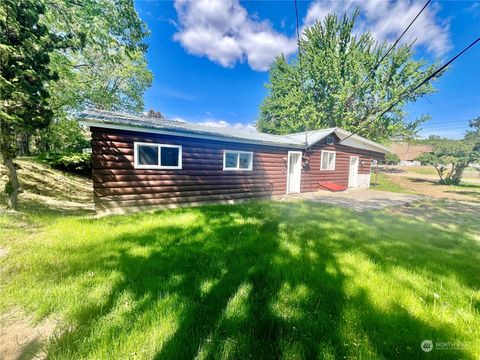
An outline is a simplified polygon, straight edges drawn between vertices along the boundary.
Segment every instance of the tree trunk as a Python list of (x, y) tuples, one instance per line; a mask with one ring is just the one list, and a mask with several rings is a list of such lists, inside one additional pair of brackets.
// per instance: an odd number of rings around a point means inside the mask
[(31, 136), (28, 132), (24, 132), (26, 133), (21, 134), (20, 139), (20, 152), (21, 156), (30, 156), (30, 140)]
[(436, 170), (438, 174), (440, 179), (440, 183), (443, 183), (444, 181), (443, 177), (443, 173), (438, 166), (434, 165), (433, 165)]
[(462, 164), (460, 165), (456, 165), (452, 170), (452, 174), (451, 183), (455, 185), (458, 185), (461, 181), (461, 179), (463, 175), (464, 170), (466, 166)]
[(7, 205), (9, 209), (18, 210), (18, 201), (19, 185), (17, 173), (15, 166), (13, 162), (13, 159), (9, 158), (4, 158), (4, 164), (7, 168), (8, 172), (8, 177), (9, 179), (6, 185), (5, 190), (8, 196), (8, 201)]

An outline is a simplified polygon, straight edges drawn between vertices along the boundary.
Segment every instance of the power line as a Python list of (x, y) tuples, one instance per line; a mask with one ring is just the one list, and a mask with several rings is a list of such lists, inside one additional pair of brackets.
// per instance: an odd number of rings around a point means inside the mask
[(467, 129), (470, 128), (466, 125), (462, 126), (458, 125), (459, 126), (441, 127), (421, 127), (420, 130), (438, 131), (451, 130)]
[[(398, 100), (393, 103), (385, 110), (378, 116), (379, 118), (394, 108), (399, 102), (403, 100), (404, 97), (409, 95), (426, 83), (437, 76), (440, 73), (447, 67), (462, 55), (477, 43), (480, 41), (480, 37), (475, 40), (465, 48), (446, 63), (431, 74), (425, 79), (410, 90), (406, 90), (399, 95)], [(358, 131), (353, 132), (341, 141), (344, 141), (364, 129), (369, 123), (367, 122), (357, 130)]]
[(459, 124), (469, 124), (469, 121), (467, 120), (456, 120), (458, 121), (453, 120), (452, 121), (446, 122), (431, 122), (427, 123), (427, 122), (421, 124), (424, 126), (434, 126), (432, 127), (439, 126), (445, 126)]
[[(378, 68), (383, 61), (394, 48), (417, 19), (422, 13), (432, 0), (428, 0), (422, 8), (401, 34), (381, 58), (372, 68), (368, 74), (363, 80), (359, 86), (354, 88), (351, 94), (345, 103), (345, 108), (350, 103), (357, 90), (361, 89), (368, 79)], [(297, 21), (298, 24), (298, 18)]]
[(437, 128), (447, 128), (464, 127), (468, 127), (470, 123), (466, 122), (457, 123), (459, 122), (453, 122), (453, 123), (433, 124), (421, 124), (420, 126), (424, 128), (434, 129)]
[(472, 120), (474, 118), (470, 118), (468, 119), (463, 119), (445, 120), (447, 119), (441, 120), (428, 120), (424, 123), (428, 123), (431, 122), (435, 124), (450, 123), (454, 123), (467, 122)]

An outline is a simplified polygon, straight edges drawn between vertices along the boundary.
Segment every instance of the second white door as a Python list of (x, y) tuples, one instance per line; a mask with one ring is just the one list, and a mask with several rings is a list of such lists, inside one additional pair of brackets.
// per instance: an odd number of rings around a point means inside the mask
[(357, 187), (357, 180), (359, 161), (359, 157), (357, 156), (351, 156), (350, 159), (349, 176), (348, 187), (351, 188)]
[(302, 152), (290, 151), (288, 154), (288, 166), (287, 189), (287, 193), (300, 193), (301, 177), (301, 166)]

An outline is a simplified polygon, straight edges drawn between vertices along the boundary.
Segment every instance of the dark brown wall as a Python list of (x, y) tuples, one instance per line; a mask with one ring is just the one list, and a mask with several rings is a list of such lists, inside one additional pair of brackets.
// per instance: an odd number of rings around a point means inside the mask
[[(168, 206), (193, 203), (216, 202), (220, 201), (268, 197), (285, 194), (287, 178), (287, 155), (289, 150), (298, 150), (285, 148), (189, 138), (185, 137), (106, 129), (92, 127), (92, 150), (94, 195), (97, 211), (105, 211), (111, 209), (123, 209), (153, 206)], [(370, 171), (370, 157), (383, 155), (355, 149), (336, 144), (328, 146), (323, 142), (314, 146), (307, 154), (310, 165), (302, 170), (302, 192), (319, 190), (319, 181), (329, 181), (347, 185), (350, 154), (361, 154), (359, 173), (366, 173)], [(134, 142), (147, 142), (182, 145), (182, 170), (168, 170), (158, 169), (154, 170), (134, 169)], [(223, 150), (254, 151), (253, 171), (223, 171)], [(320, 171), (320, 159), (321, 149), (337, 150), (335, 171)], [(362, 167), (361, 159), (368, 159), (368, 166)]]
[[(332, 182), (344, 186), (348, 186), (350, 156), (359, 156), (359, 163), (358, 174), (370, 174), (370, 164), (372, 159), (380, 160), (384, 158), (384, 154), (363, 150), (342, 145), (339, 144), (339, 138), (335, 136), (334, 145), (326, 145), (325, 139), (318, 142), (305, 152), (305, 156), (308, 160), (308, 167), (304, 167), (302, 173), (301, 192), (308, 192), (320, 190), (319, 182)], [(336, 159), (335, 170), (320, 170), (321, 158), (321, 150), (328, 150), (336, 152)]]
[[(163, 135), (95, 128), (92, 127), (92, 150), (94, 194), (97, 210), (103, 210), (114, 207), (132, 207), (217, 201), (256, 197), (260, 198), (284, 194), (286, 189), (286, 160), (288, 149), (272, 147)], [(133, 161), (134, 151), (133, 142), (149, 142), (182, 145), (182, 170), (152, 170), (134, 169)], [(223, 149), (229, 150), (254, 151), (253, 171), (223, 171)]]

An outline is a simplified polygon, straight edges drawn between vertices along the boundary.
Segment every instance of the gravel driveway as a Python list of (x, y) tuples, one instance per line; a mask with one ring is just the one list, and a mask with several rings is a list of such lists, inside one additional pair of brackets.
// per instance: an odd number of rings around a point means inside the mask
[(361, 211), (380, 209), (393, 206), (394, 207), (407, 205), (413, 202), (427, 198), (423, 196), (367, 189), (351, 189), (341, 192), (333, 192), (321, 191), (310, 193), (305, 193), (285, 196), (280, 200), (293, 200), (298, 199), (324, 203), (340, 206), (352, 209), (352, 210)]

